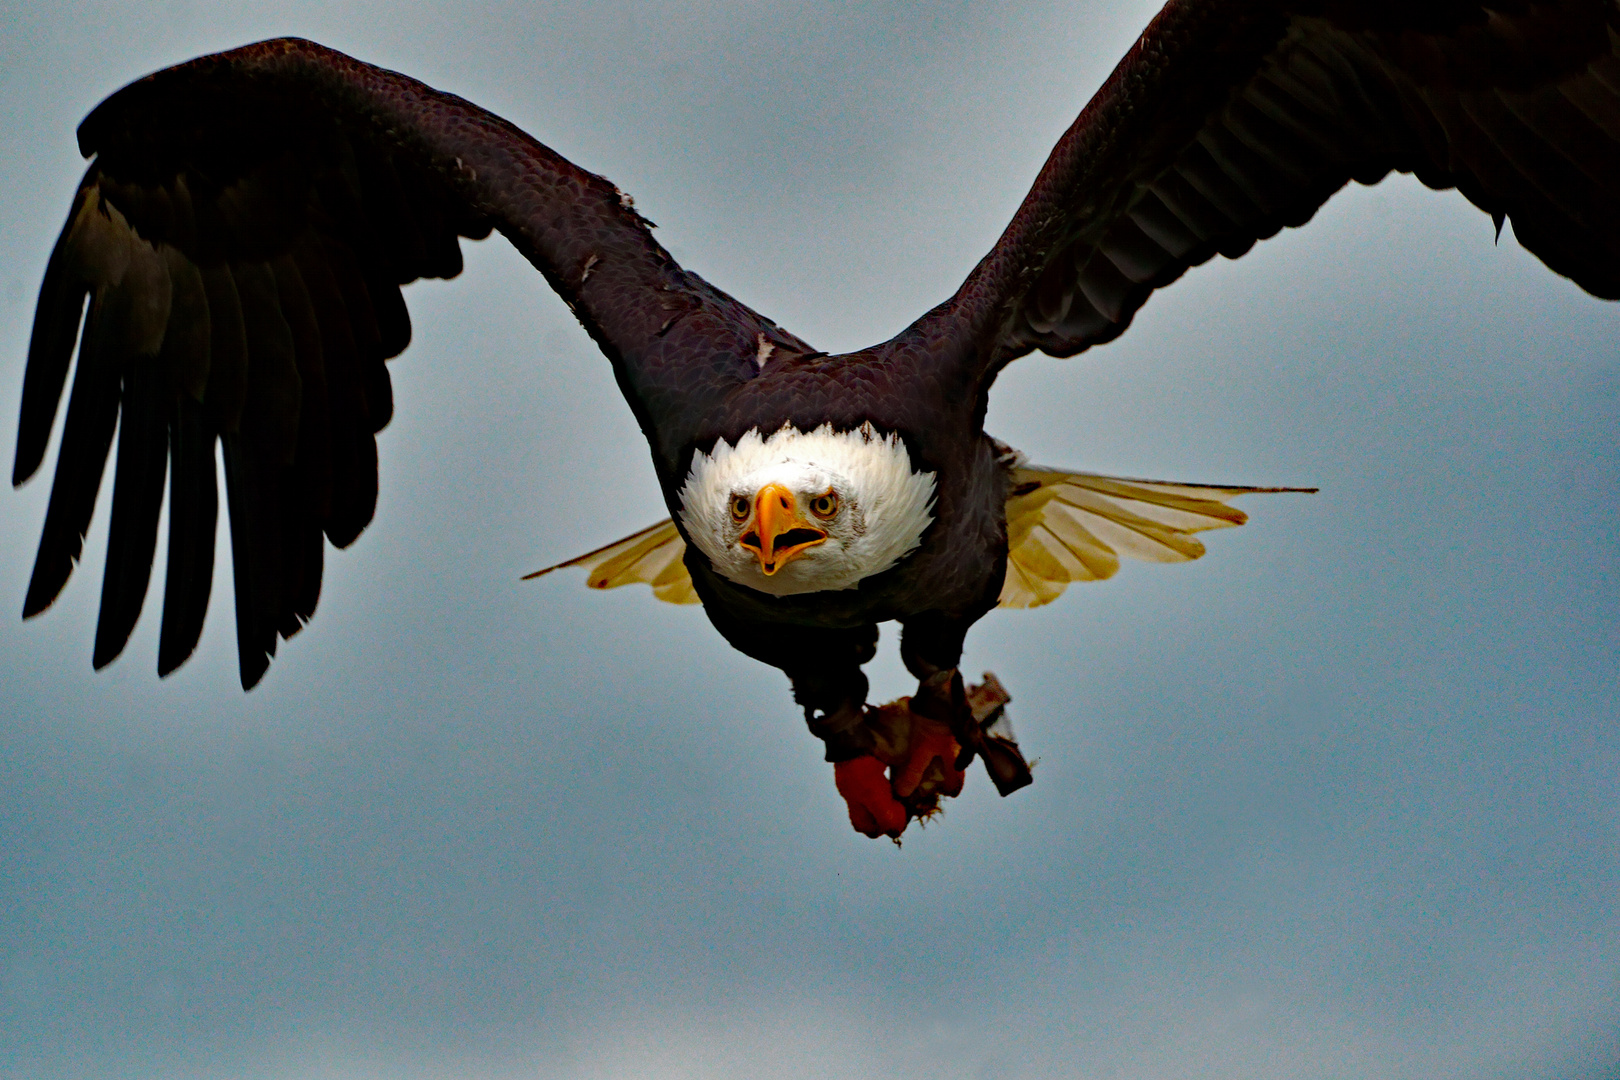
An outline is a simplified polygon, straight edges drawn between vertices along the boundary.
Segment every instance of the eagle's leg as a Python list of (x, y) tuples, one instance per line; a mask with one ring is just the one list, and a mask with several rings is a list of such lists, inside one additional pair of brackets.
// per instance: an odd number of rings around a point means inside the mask
[(836, 763), (872, 753), (865, 729), (865, 700), (869, 681), (857, 665), (834, 669), (786, 670), (792, 682), (795, 701), (804, 708), (806, 721), (812, 733), (827, 744), (826, 760)]
[(865, 703), (869, 682), (860, 667), (875, 655), (878, 631), (875, 625), (846, 631), (802, 631), (794, 635), (795, 646), (777, 662), (791, 678), (795, 700), (804, 708), (809, 730), (826, 744), (826, 760), (833, 764), (835, 784), (847, 807), (852, 827), (866, 836), (898, 838), (908, 824), (910, 813), (892, 792), (885, 761), (874, 755), (886, 751), (881, 729), (869, 723), (870, 715)]
[[(893, 789), (898, 798), (937, 808), (937, 795), (954, 796), (960, 794), (965, 778), (964, 771), (973, 758), (977, 744), (977, 728), (958, 666), (968, 624), (941, 617), (922, 617), (903, 622), (901, 659), (920, 684), (906, 706), (913, 717), (905, 761), (895, 766)], [(913, 799), (913, 794), (926, 777), (925, 791), (922, 800)]]
[[(959, 750), (953, 762), (940, 761), (942, 766), (964, 771), (976, 755), (981, 758), (999, 793), (1004, 797), (1032, 782), (1031, 768), (1013, 738), (1004, 710), (1010, 697), (995, 677), (987, 672), (983, 683), (968, 689), (958, 668), (967, 625), (944, 619), (921, 619), (905, 623), (900, 652), (908, 670), (919, 680), (919, 687), (909, 706), (913, 712), (946, 725)], [(925, 746), (913, 754), (930, 753), (933, 748)]]
[(977, 748), (977, 725), (967, 701), (965, 686), (958, 667), (968, 625), (940, 617), (908, 620), (902, 625), (901, 658), (908, 671), (920, 682), (909, 706), (913, 712), (945, 725), (961, 748), (954, 765), (958, 769), (964, 769), (972, 760)]
[(889, 760), (880, 728), (868, 723), (870, 715), (865, 706), (867, 680), (857, 667), (843, 683), (839, 693), (823, 695), (831, 687), (824, 671), (807, 678), (794, 677), (795, 699), (803, 706), (810, 731), (826, 743), (826, 759), (833, 764), (836, 790), (845, 801), (852, 827), (866, 836), (898, 838), (907, 826), (911, 813), (895, 795), (886, 772)]

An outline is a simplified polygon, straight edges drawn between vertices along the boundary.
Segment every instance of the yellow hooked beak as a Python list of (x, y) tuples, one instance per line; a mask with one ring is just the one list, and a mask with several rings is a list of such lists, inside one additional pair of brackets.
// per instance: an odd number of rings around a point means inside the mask
[(782, 485), (773, 483), (760, 488), (755, 498), (752, 523), (738, 540), (739, 545), (755, 553), (765, 575), (773, 575), (786, 563), (807, 549), (824, 542), (828, 535), (826, 531), (812, 524), (800, 514), (794, 494)]

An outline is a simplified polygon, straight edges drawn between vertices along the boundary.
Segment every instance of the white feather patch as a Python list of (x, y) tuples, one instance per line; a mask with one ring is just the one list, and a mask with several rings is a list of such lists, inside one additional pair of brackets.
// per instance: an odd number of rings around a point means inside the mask
[[(918, 546), (932, 518), (936, 474), (913, 471), (906, 446), (897, 435), (880, 433), (867, 423), (851, 431), (835, 432), (829, 423), (807, 433), (788, 426), (768, 436), (750, 430), (733, 447), (721, 439), (710, 454), (697, 453), (681, 493), (681, 514), (687, 533), (718, 573), (738, 583), (774, 596), (857, 587), (861, 580), (888, 570)], [(828, 540), (806, 550), (772, 575), (765, 575), (754, 554), (737, 543), (747, 524), (734, 521), (729, 510), (733, 497), (741, 495), (752, 502), (757, 492), (767, 484), (779, 483), (807, 500), (830, 488), (839, 494), (839, 515), (827, 524)]]

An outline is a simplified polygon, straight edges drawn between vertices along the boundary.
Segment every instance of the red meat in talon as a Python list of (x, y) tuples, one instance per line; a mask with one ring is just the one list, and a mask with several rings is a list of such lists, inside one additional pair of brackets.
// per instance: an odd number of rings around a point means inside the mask
[(910, 797), (930, 774), (930, 766), (938, 762), (938, 782), (930, 787), (940, 795), (954, 797), (960, 794), (966, 773), (954, 767), (960, 748), (947, 726), (922, 716), (913, 714), (910, 742), (903, 765), (896, 767), (892, 788), (893, 794), (901, 800)]
[(886, 835), (897, 839), (908, 824), (908, 812), (893, 796), (884, 763), (871, 755), (834, 763), (835, 782), (837, 790), (847, 803), (851, 824), (856, 831), (872, 838)]

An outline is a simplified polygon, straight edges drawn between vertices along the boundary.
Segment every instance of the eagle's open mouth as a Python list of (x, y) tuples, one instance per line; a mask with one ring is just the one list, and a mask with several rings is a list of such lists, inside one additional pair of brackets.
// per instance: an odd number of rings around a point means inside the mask
[(807, 547), (820, 542), (826, 539), (827, 534), (823, 531), (806, 528), (793, 528), (776, 537), (774, 546), (779, 550)]

